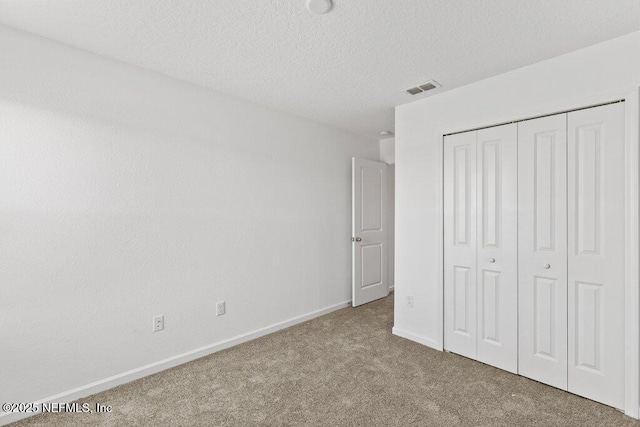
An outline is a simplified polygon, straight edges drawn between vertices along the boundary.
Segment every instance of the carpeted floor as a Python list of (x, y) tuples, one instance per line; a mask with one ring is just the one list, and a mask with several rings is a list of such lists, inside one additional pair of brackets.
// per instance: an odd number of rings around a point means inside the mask
[(638, 422), (611, 408), (459, 356), (436, 351), (392, 335), (393, 301), (391, 297), (357, 308), (347, 308), (297, 326), (87, 398), (79, 402), (111, 404), (114, 412), (107, 414), (43, 414), (18, 422), (15, 426), (40, 425), (80, 426), (93, 425), (123, 426), (180, 425), (226, 426), (279, 425), (350, 426), (402, 426), (406, 425), (449, 426), (640, 426)]

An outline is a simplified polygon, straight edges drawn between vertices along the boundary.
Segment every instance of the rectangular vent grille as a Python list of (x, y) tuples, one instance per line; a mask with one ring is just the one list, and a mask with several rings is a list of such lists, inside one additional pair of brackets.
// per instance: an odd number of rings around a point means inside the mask
[(408, 89), (405, 91), (411, 95), (415, 95), (431, 90), (432, 90), (442, 86), (434, 80), (430, 80), (430, 81), (413, 88)]

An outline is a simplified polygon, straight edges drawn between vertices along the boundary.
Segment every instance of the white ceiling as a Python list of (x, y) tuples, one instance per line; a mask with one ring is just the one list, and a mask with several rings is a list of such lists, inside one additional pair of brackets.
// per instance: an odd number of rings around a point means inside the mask
[[(379, 131), (393, 127), (393, 106), (412, 101), (640, 29), (640, 1), (632, 0), (334, 0), (334, 9), (326, 15), (312, 15), (306, 10), (304, 0), (168, 0), (16, 1), (0, 0), (0, 23), (24, 30), (271, 107), (376, 138)], [(444, 87), (430, 93), (411, 97), (402, 91), (430, 79), (438, 80)]]

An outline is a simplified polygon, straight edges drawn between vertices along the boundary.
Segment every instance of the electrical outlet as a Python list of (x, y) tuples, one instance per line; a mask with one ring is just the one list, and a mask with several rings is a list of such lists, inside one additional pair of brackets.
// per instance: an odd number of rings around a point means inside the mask
[(220, 316), (225, 314), (226, 312), (226, 305), (225, 301), (221, 301), (221, 302), (216, 303), (216, 316)]
[(412, 308), (413, 308), (414, 304), (414, 297), (411, 295), (407, 295), (406, 298), (406, 306)]
[(164, 330), (164, 315), (159, 315), (161, 316), (157, 316), (153, 317), (153, 331), (155, 332)]

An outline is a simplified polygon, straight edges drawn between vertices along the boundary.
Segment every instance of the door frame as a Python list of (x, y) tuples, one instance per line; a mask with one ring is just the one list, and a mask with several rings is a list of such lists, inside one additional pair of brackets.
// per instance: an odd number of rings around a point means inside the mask
[(441, 124), (437, 133), (442, 136), (438, 149), (441, 168), (438, 185), (440, 189), (436, 203), (439, 216), (438, 273), (438, 333), (434, 347), (439, 350), (444, 350), (444, 161), (444, 135), (480, 129), (538, 117), (572, 111), (622, 100), (625, 101), (625, 228), (627, 232), (625, 238), (625, 402), (624, 413), (637, 420), (640, 416), (640, 239), (639, 191), (640, 187), (640, 149), (640, 89), (637, 87), (626, 88), (611, 92), (582, 97), (571, 97), (547, 103), (543, 106), (519, 109), (509, 114), (486, 120), (468, 119), (465, 124), (456, 128), (447, 128), (448, 124)]

